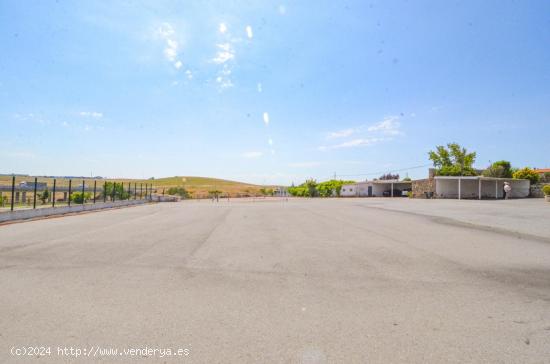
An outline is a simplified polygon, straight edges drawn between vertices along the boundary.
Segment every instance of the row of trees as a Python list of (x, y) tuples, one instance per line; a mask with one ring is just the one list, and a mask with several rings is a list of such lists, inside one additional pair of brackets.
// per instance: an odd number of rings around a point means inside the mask
[(293, 196), (300, 197), (323, 197), (340, 196), (341, 189), (344, 184), (355, 183), (355, 181), (334, 180), (335, 179), (324, 182), (319, 183), (313, 179), (309, 179), (303, 183), (298, 186), (293, 185), (288, 188), (288, 192)]
[(473, 167), (476, 157), (476, 152), (469, 152), (463, 147), (456, 143), (450, 143), (445, 146), (437, 146), (435, 151), (429, 151), (429, 157), (436, 169), (436, 174), (442, 176), (475, 176), (480, 174), (487, 177), (523, 179), (528, 179), (534, 184), (540, 180), (540, 175), (531, 168), (527, 167), (521, 169), (513, 168), (510, 162), (503, 160), (495, 162), (482, 171), (478, 171)]

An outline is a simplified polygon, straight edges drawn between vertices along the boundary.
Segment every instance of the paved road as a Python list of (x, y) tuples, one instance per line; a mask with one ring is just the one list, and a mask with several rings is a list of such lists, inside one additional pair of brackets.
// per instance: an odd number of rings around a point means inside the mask
[[(376, 199), (342, 199), (212, 203), (208, 201), (152, 205), (16, 224), (0, 227), (0, 362), (58, 362), (57, 352), (40, 360), (9, 356), (11, 346), (92, 347), (189, 349), (188, 357), (95, 357), (94, 362), (165, 362), (222, 363), (233, 362), (368, 363), (453, 363), (550, 363), (550, 243), (543, 240), (450, 223), (407, 211), (392, 211), (380, 208)], [(406, 204), (411, 201), (404, 199), (395, 204)], [(76, 362), (93, 362), (81, 357)]]

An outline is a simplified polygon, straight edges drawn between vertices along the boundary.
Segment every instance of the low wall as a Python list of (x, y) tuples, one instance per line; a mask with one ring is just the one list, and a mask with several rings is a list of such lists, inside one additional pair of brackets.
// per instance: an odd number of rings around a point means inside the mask
[(29, 219), (40, 217), (52, 216), (85, 211), (91, 211), (119, 207), (143, 204), (148, 203), (148, 200), (121, 200), (123, 201), (107, 202), (106, 203), (100, 202), (94, 204), (74, 205), (70, 206), (50, 207), (31, 209), (20, 209), (12, 211), (0, 212), (0, 223), (10, 221)]
[(433, 178), (430, 178), (426, 179), (416, 180), (412, 181), (412, 190), (413, 198), (426, 198), (426, 193), (431, 193), (435, 196), (435, 181)]

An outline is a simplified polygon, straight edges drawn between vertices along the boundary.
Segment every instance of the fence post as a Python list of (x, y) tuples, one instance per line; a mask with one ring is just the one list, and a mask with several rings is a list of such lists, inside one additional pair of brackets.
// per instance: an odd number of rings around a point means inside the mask
[(68, 200), (68, 205), (70, 208), (71, 204), (71, 200), (72, 186), (72, 179), (70, 179), (69, 182)]
[(116, 198), (116, 182), (113, 182), (112, 200), (112, 202), (115, 202)]
[(56, 191), (56, 179), (54, 179), (53, 184), (52, 202), (52, 207), (55, 207)]
[(85, 201), (85, 180), (82, 180), (82, 204), (84, 207)]
[(15, 190), (15, 175), (13, 175), (12, 178), (11, 195), (11, 203), (10, 208), (12, 212), (14, 210), (14, 206)]
[(134, 183), (134, 200), (138, 199), (137, 198), (137, 183)]
[(34, 186), (34, 190), (33, 205), (33, 209), (37, 208), (36, 207), (36, 202), (37, 186), (37, 177), (35, 177)]
[(103, 198), (105, 204), (106, 202), (106, 181), (104, 181), (103, 192)]
[(143, 185), (141, 182), (140, 187), (140, 201), (142, 199), (143, 189)]
[(93, 198), (93, 202), (95, 205), (96, 201), (96, 190), (97, 182), (98, 181), (94, 180), (94, 186), (93, 195), (94, 193)]

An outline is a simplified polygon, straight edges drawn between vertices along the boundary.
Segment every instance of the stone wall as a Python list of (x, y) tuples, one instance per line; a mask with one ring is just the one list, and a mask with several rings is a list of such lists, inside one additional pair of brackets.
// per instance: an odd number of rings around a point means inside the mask
[(539, 183), (530, 186), (530, 197), (540, 198), (544, 197), (544, 194), (542, 190), (543, 186), (547, 184), (545, 183)]
[(426, 194), (428, 193), (432, 193), (432, 195), (435, 195), (435, 179), (431, 178), (426, 179), (416, 180), (412, 181), (412, 188), (413, 198), (426, 198)]

